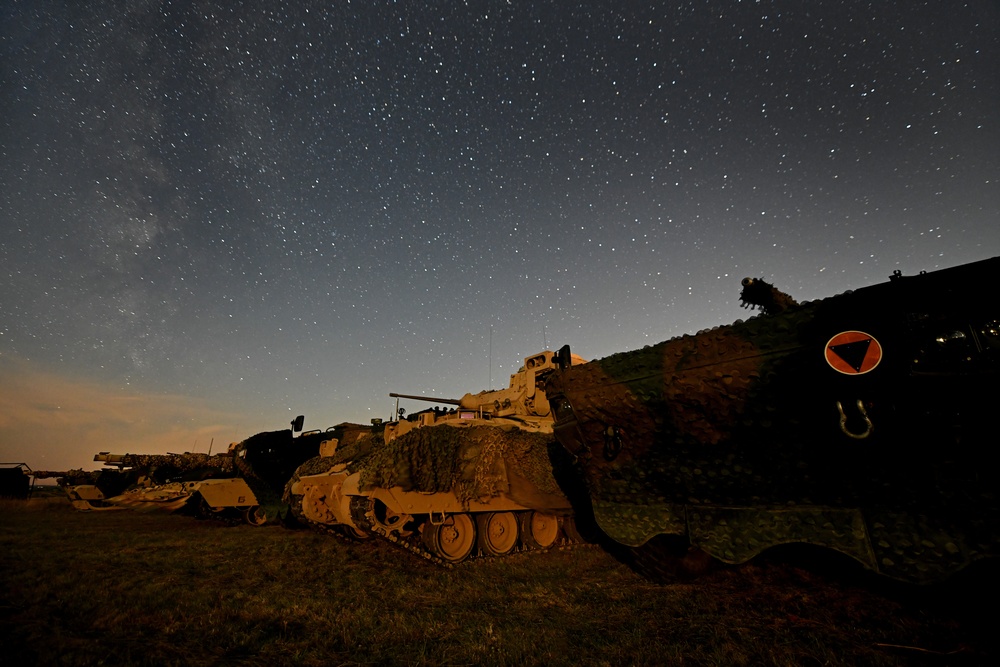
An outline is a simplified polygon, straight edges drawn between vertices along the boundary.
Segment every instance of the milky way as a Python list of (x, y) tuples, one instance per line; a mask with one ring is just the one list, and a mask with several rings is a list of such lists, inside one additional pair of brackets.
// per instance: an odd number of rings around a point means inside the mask
[[(526, 355), (565, 344), (590, 359), (745, 317), (738, 305), (739, 280), (748, 275), (764, 277), (802, 301), (885, 280), (895, 270), (914, 274), (1000, 254), (1000, 10), (995, 2), (788, 2), (559, 3), (1, 2), (0, 181), (0, 370), (24, 381), (37, 375), (123, 400), (166, 398), (209, 410), (214, 429), (232, 439), (281, 426), (302, 411), (312, 427), (390, 416), (389, 391), (454, 396), (504, 384)], [(140, 451), (133, 414), (113, 423), (110, 446)], [(0, 425), (1, 456), (13, 457), (27, 445), (9, 418)], [(2, 404), (11, 414), (64, 408), (12, 396)], [(200, 418), (179, 409), (156, 418), (183, 422), (178, 439)]]

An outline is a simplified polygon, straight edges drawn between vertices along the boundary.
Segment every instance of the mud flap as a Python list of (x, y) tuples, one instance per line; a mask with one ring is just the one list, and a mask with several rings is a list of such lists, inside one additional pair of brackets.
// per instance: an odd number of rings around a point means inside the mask
[(207, 480), (197, 485), (197, 490), (208, 505), (213, 508), (232, 507), (246, 507), (261, 504), (243, 478), (233, 478), (231, 479), (219, 479)]

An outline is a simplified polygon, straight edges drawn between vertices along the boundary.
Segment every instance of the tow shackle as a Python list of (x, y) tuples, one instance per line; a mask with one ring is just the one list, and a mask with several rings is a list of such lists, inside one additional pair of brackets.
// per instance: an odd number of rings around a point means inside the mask
[(851, 438), (860, 440), (868, 438), (871, 434), (873, 430), (873, 424), (864, 407), (862, 400), (858, 399), (856, 403), (857, 408), (866, 426), (864, 431), (860, 433), (855, 433), (846, 428), (847, 416), (840, 401), (836, 401), (836, 406), (839, 413), (839, 418), (840, 430), (846, 435)]

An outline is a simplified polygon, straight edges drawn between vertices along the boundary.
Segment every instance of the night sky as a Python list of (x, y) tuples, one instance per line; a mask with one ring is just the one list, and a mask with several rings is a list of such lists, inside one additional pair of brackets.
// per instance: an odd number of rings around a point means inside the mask
[(764, 277), (802, 301), (884, 281), (897, 268), (907, 275), (1000, 255), (1000, 10), (997, 2), (836, 1), (560, 2), (76, 2), (0, 0), (0, 459), (43, 469), (92, 468), (95, 452), (217, 451), (258, 431), (283, 428), (301, 412), (309, 429), (392, 415), (391, 391), (453, 397), (505, 384), (527, 354), (568, 344), (584, 358), (597, 358), (747, 317), (737, 298), (743, 276)]

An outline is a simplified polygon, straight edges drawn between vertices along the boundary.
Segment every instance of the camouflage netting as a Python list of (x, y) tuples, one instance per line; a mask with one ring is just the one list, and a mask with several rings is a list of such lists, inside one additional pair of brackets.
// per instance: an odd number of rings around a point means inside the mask
[(406, 491), (433, 492), (453, 492), (464, 504), (474, 499), (485, 499), (509, 491), (509, 478), (516, 476), (524, 479), (537, 491), (544, 494), (561, 495), (561, 491), (553, 477), (549, 451), (554, 436), (548, 434), (528, 433), (514, 428), (482, 427), (459, 428), (443, 426), (416, 430), (374, 449), (366, 459), (354, 462), (351, 467), (361, 470), (361, 487), (365, 489), (400, 487)]
[(302, 477), (313, 475), (328, 473), (337, 463), (334, 457), (325, 457), (319, 456), (309, 460), (300, 465), (295, 472), (293, 479), (297, 480)]
[(743, 308), (748, 308), (752, 310), (759, 307), (765, 314), (770, 315), (778, 314), (798, 304), (791, 296), (779, 290), (761, 278), (757, 279), (747, 277), (742, 282), (743, 288), (740, 295), (741, 304)]
[(177, 477), (186, 478), (193, 474), (197, 478), (212, 476), (221, 473), (232, 473), (234, 468), (232, 455), (226, 454), (210, 455), (203, 453), (190, 453), (161, 455), (151, 454), (125, 454), (122, 464), (126, 467), (148, 475), (159, 483), (174, 481)]
[(350, 463), (349, 470), (353, 473), (358, 471), (361, 462), (365, 461), (373, 450), (382, 449), (384, 445), (382, 433), (378, 432), (371, 433), (355, 431), (349, 431), (341, 438), (335, 455), (327, 458), (334, 464)]
[(99, 470), (91, 471), (85, 471), (81, 469), (73, 469), (68, 471), (56, 473), (51, 473), (44, 471), (35, 473), (36, 478), (45, 478), (57, 476), (57, 483), (61, 486), (66, 486), (90, 484), (96, 484), (99, 476), (103, 472)]
[(346, 463), (349, 472), (353, 473), (357, 471), (370, 454), (373, 448), (379, 448), (383, 445), (382, 433), (366, 428), (348, 428), (337, 432), (339, 443), (334, 456), (317, 456), (305, 461), (298, 466), (285, 486), (282, 498), (283, 503), (298, 505), (294, 500), (290, 488), (303, 477), (328, 473), (335, 466)]
[(939, 581), (979, 558), (1000, 556), (1000, 506), (990, 444), (995, 440), (995, 391), (986, 390), (1000, 374), (1000, 345), (978, 341), (997, 341), (997, 304), (968, 286), (993, 283), (1000, 270), (1000, 257), (974, 264), (893, 281), (798, 305), (759, 279), (745, 281), (741, 300), (771, 313), (556, 371), (546, 380), (546, 394), (573, 410), (558, 432), (580, 463), (597, 522), (612, 538), (633, 547), (659, 533), (688, 536), (693, 543), (725, 561), (739, 562), (774, 545), (801, 542), (834, 548), (896, 579), (919, 582)]

